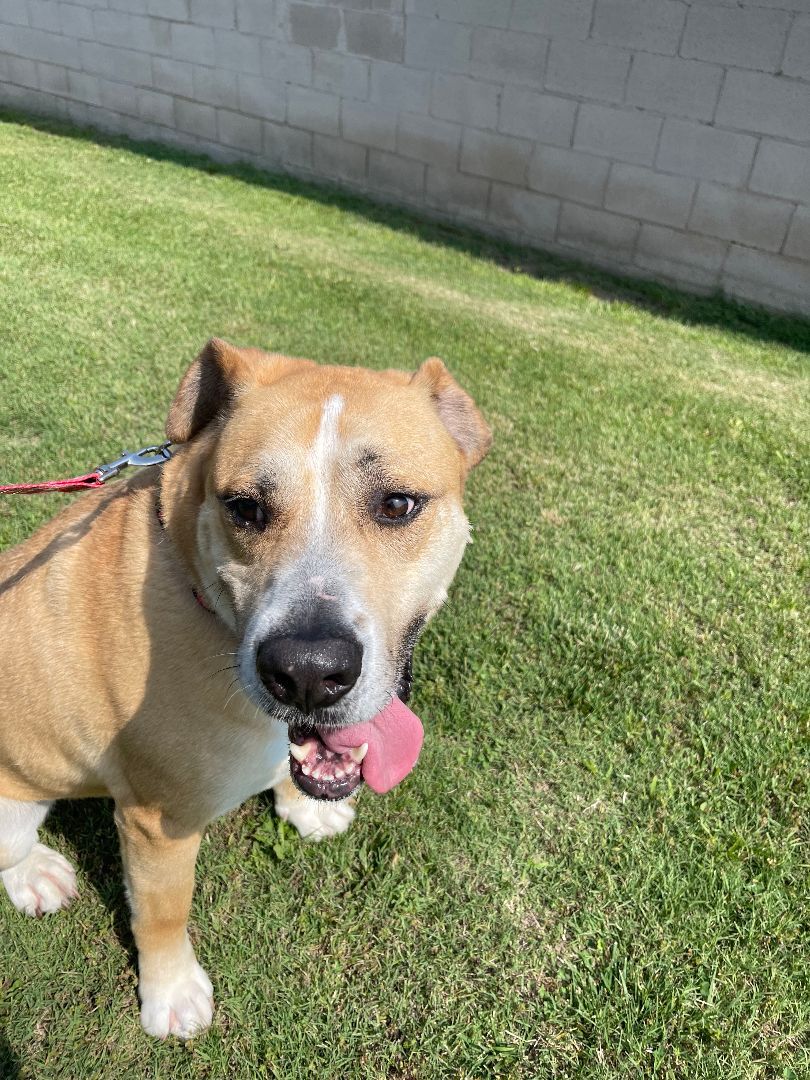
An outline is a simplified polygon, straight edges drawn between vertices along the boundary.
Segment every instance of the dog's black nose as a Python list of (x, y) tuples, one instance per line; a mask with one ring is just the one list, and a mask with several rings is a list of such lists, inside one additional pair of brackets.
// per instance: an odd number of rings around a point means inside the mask
[(258, 648), (256, 663), (258, 673), (264, 685), (278, 701), (295, 707), (305, 714), (311, 713), (314, 709), (327, 707), (343, 697), (355, 684), (361, 672), (363, 651), (361, 643), (352, 637), (310, 639), (288, 636), (267, 638)]

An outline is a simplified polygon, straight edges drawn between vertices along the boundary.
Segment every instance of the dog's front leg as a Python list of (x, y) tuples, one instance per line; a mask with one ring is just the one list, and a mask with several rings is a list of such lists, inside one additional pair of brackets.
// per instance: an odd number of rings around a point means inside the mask
[(187, 932), (187, 924), (193, 891), (195, 862), (201, 837), (199, 831), (175, 837), (171, 824), (158, 812), (135, 807), (117, 807), (115, 816), (120, 838), (126, 885), (132, 913), (132, 928), (138, 952), (139, 986), (142, 1025), (149, 1034), (162, 1038), (170, 1034), (188, 1039), (206, 1029), (211, 1021), (213, 1009), (212, 987), (208, 976), (196, 960)]

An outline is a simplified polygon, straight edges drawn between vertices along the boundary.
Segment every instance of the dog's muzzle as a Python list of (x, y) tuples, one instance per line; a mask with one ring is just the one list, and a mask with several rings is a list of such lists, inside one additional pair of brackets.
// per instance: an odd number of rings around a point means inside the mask
[(261, 681), (272, 697), (300, 713), (300, 721), (293, 720), (289, 725), (291, 777), (300, 790), (317, 799), (335, 800), (347, 797), (362, 782), (360, 752), (341, 754), (330, 751), (319, 737), (311, 717), (316, 711), (320, 722), (328, 722), (329, 708), (352, 691), (362, 672), (363, 646), (349, 630), (322, 624), (314, 628), (269, 637), (259, 645), (256, 655), (256, 668)]
[(257, 651), (256, 668), (262, 683), (273, 697), (282, 704), (294, 707), (306, 717), (314, 711), (326, 709), (346, 695), (356, 684), (362, 669), (363, 648), (360, 642), (352, 636), (333, 637), (273, 636), (261, 643)]

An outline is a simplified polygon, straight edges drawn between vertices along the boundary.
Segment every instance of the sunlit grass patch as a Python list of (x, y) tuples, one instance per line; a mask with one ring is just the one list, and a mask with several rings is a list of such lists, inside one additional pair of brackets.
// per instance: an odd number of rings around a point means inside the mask
[[(810, 333), (804, 324), (613, 279), (299, 184), (7, 119), (0, 128), (0, 481), (71, 475), (158, 436), (182, 370), (211, 334), (329, 362), (413, 368), (427, 355), (441, 355), (493, 422), (495, 450), (469, 482), (473, 540), (449, 601), (417, 650), (415, 705), (428, 727), (424, 754), (411, 778), (383, 799), (364, 792), (353, 830), (329, 844), (305, 846), (259, 796), (211, 828), (201, 853), (192, 927), (200, 958), (212, 975), (218, 1007), (212, 1031), (189, 1046), (152, 1043), (138, 1027), (135, 974), (109, 804), (65, 804), (49, 819), (48, 838), (78, 865), (83, 898), (60, 917), (28, 923), (0, 896), (0, 1078), (319, 1078), (640, 1077), (800, 1078), (810, 1072), (807, 895), (808, 726), (810, 722), (807, 463), (810, 440)], [(0, 502), (0, 543), (14, 544), (64, 504), (64, 496)]]

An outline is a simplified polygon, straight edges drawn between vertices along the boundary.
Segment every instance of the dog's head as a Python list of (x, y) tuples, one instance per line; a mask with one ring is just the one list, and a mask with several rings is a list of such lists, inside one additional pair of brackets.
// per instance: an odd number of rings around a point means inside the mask
[(466, 475), (486, 454), (492, 437), (477, 408), (437, 358), (427, 360), (414, 374), (325, 366), (211, 340), (186, 373), (171, 408), (166, 431), (173, 443), (189, 444), (166, 469), (164, 512), (205, 601), (238, 636), (238, 668), (247, 693), (295, 733), (362, 723), (377, 715), (395, 695), (406, 698), (410, 687), (410, 660), (419, 629), (442, 603), (470, 535), (461, 502)]

